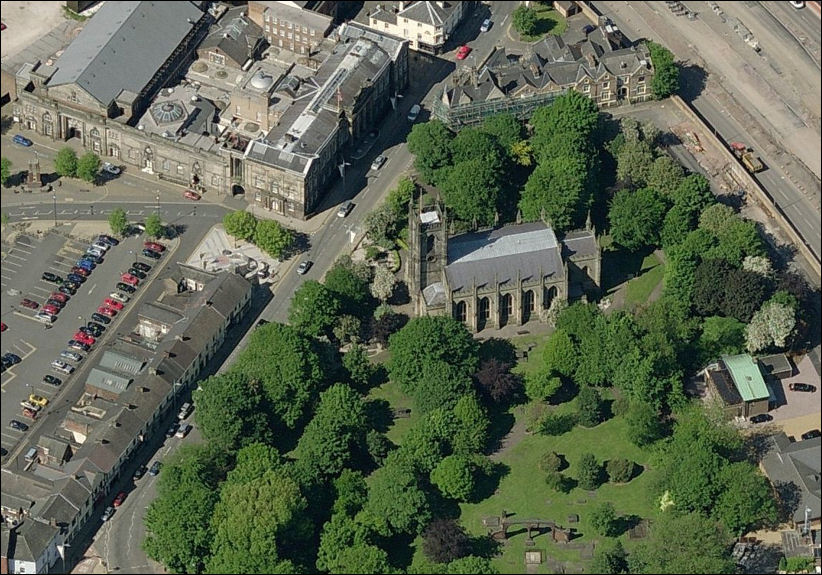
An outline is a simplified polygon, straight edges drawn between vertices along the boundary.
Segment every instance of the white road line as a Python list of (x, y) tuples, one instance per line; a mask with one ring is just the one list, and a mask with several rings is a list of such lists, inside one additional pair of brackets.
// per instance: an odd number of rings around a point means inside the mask
[(23, 264), (8, 261), (4, 261), (4, 266), (8, 266), (23, 267)]
[(88, 294), (89, 295), (91, 295), (94, 290), (97, 286), (97, 284), (95, 284), (89, 289)]

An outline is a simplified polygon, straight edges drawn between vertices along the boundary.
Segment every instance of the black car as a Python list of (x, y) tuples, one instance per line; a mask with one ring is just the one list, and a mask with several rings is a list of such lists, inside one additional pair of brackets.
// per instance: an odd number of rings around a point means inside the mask
[(52, 283), (58, 284), (62, 284), (64, 280), (59, 276), (53, 273), (49, 272), (44, 272), (41, 277), (41, 279)]
[(91, 316), (94, 321), (107, 325), (111, 323), (111, 318), (108, 317), (102, 314), (96, 312), (91, 315)]
[(100, 323), (89, 321), (86, 326), (91, 332), (91, 336), (98, 337), (105, 331), (106, 327)]
[(762, 414), (756, 415), (750, 418), (750, 422), (754, 424), (762, 423), (772, 421), (773, 417), (769, 414), (765, 413), (767, 414)]
[(803, 383), (793, 383), (788, 385), (791, 391), (804, 392), (812, 393), (816, 391), (816, 387), (812, 385)]
[(98, 236), (98, 240), (108, 244), (111, 246), (116, 246), (120, 244), (119, 240), (108, 235), (102, 234)]
[(15, 365), (21, 362), (22, 361), (20, 357), (13, 353), (6, 353), (3, 357), (4, 360), (8, 360), (11, 364), (11, 365)]
[(146, 466), (142, 465), (136, 469), (136, 470), (133, 476), (133, 480), (136, 481), (143, 477), (147, 470)]
[(179, 423), (175, 422), (170, 427), (165, 434), (166, 438), (170, 438), (174, 436), (176, 432), (179, 427)]
[(148, 272), (151, 270), (151, 266), (148, 264), (141, 262), (135, 262), (132, 264), (132, 268), (140, 270), (144, 272)]
[(70, 286), (64, 285), (59, 286), (58, 291), (66, 295), (70, 296), (75, 295), (77, 290), (74, 288)]
[(159, 461), (155, 461), (151, 466), (148, 473), (152, 476), (155, 476), (159, 474), (161, 468), (161, 464)]
[(15, 419), (11, 420), (9, 424), (11, 428), (20, 431), (27, 431), (28, 429), (28, 425)]
[(48, 299), (46, 303), (46, 305), (51, 305), (58, 308), (59, 309), (63, 309), (61, 308), (65, 307), (65, 302), (59, 300), (53, 299)]
[(56, 387), (61, 385), (63, 381), (58, 378), (51, 375), (45, 375), (43, 378), (42, 382)]
[(75, 291), (76, 292), (81, 287), (79, 282), (65, 281), (63, 285), (64, 286), (69, 288)]
[(70, 281), (81, 284), (86, 281), (86, 278), (78, 274), (74, 274), (72, 273), (67, 275), (67, 279)]
[(152, 259), (158, 260), (162, 257), (160, 253), (146, 248), (146, 249), (141, 250), (143, 255)]
[(129, 268), (128, 273), (142, 280), (146, 278), (148, 276), (144, 272), (138, 269), (133, 268)]
[(118, 282), (115, 287), (119, 290), (129, 294), (132, 294), (136, 292), (136, 288), (135, 287), (130, 285), (123, 282)]
[(8, 358), (4, 356), (0, 358), (0, 362), (2, 365), (3, 370), (7, 369), (13, 365), (12, 361)]
[(802, 440), (808, 440), (819, 437), (822, 437), (822, 433), (819, 429), (815, 429), (802, 434), (801, 437)]

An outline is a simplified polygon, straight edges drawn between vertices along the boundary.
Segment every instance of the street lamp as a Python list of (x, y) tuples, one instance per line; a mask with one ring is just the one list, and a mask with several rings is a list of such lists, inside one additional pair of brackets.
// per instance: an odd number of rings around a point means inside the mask
[(338, 166), (342, 179), (343, 183), (343, 193), (344, 199), (346, 196), (346, 166), (350, 166), (351, 164), (343, 160)]
[(156, 213), (159, 218), (160, 212), (160, 197), (159, 190), (158, 190), (155, 197), (156, 201)]
[(56, 193), (52, 193), (53, 205), (54, 225), (56, 229), (57, 226), (57, 222), (56, 201)]

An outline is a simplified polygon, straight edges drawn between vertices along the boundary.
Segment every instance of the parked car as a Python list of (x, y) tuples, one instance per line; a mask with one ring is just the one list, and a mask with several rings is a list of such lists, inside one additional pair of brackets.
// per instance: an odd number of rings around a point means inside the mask
[(175, 434), (175, 436), (179, 438), (183, 438), (189, 433), (192, 428), (192, 426), (191, 425), (187, 423), (183, 423), (179, 428)]
[(59, 356), (65, 359), (70, 360), (76, 362), (80, 362), (83, 358), (83, 356), (76, 352), (67, 350), (62, 350)]
[(91, 274), (90, 270), (82, 267), (76, 266), (70, 269), (71, 274), (76, 274), (86, 278)]
[(142, 262), (137, 261), (137, 262), (132, 263), (132, 267), (136, 269), (138, 269), (144, 272), (148, 272), (151, 270), (151, 266), (149, 264)]
[(49, 299), (53, 299), (59, 301), (63, 303), (68, 303), (66, 302), (70, 299), (70, 295), (64, 294), (58, 291), (59, 292), (54, 292), (50, 294)]
[(189, 416), (192, 410), (192, 405), (186, 401), (181, 407), (178, 416), (178, 420), (183, 420)]
[(13, 429), (24, 432), (28, 430), (28, 425), (20, 421), (12, 419), (9, 423), (9, 426)]
[[(95, 338), (91, 334), (81, 330), (77, 330), (72, 338), (78, 341), (92, 345), (96, 342)], [(83, 329), (87, 329), (84, 325)]]
[(151, 466), (149, 469), (149, 475), (154, 476), (158, 475), (161, 469), (162, 465), (160, 461), (155, 461)]
[(103, 252), (105, 255), (112, 246), (106, 242), (105, 242), (97, 240), (96, 241), (92, 243), (92, 247)]
[(23, 407), (21, 411), (22, 415), (29, 418), (34, 419), (36, 418), (38, 413), (37, 410), (34, 410)]
[(119, 292), (112, 292), (108, 295), (111, 299), (121, 303), (127, 303), (130, 299), (131, 298), (127, 295)]
[(99, 337), (105, 330), (105, 326), (98, 323), (94, 321), (88, 321), (86, 327), (90, 330), (91, 335), (95, 337)]
[(60, 311), (60, 309), (55, 306), (51, 305), (44, 305), (40, 313), (43, 313), (48, 314), (54, 316), (58, 315)]
[(50, 324), (56, 321), (56, 316), (52, 314), (42, 311), (37, 313), (33, 318), (41, 323)]
[(456, 60), (463, 60), (471, 53), (472, 49), (469, 45), (464, 45), (457, 49), (456, 56)]
[(26, 308), (30, 309), (35, 310), (39, 308), (39, 304), (31, 299), (25, 298), (21, 300), (20, 305)]
[(52, 306), (62, 310), (65, 306), (65, 303), (61, 301), (54, 299), (49, 298), (46, 302), (46, 306)]
[(70, 374), (74, 372), (74, 367), (70, 365), (63, 361), (57, 360), (53, 360), (51, 363), (51, 367), (56, 370), (62, 373), (66, 374)]
[(62, 380), (58, 378), (51, 375), (46, 375), (42, 378), (43, 383), (58, 387), (62, 384)]
[(117, 495), (113, 501), (113, 505), (115, 508), (121, 506), (124, 501), (126, 497), (126, 493), (122, 491), (117, 494)]
[(759, 414), (754, 416), (750, 418), (750, 422), (754, 424), (764, 423), (765, 422), (772, 421), (773, 417), (769, 414)]
[(482, 23), (480, 29), (480, 31), (484, 33), (489, 31), (490, 30), (492, 25), (492, 21), (489, 19), (485, 19)]
[(67, 275), (67, 279), (68, 279), (73, 282), (80, 284), (84, 283), (86, 280), (86, 278), (78, 274), (71, 273)]
[(179, 426), (179, 423), (175, 422), (168, 428), (168, 429), (165, 435), (166, 438), (170, 438), (174, 436)]
[(4, 322), (0, 322), (0, 332), (5, 332), (8, 328), (8, 327)]
[(150, 241), (144, 243), (144, 248), (145, 248), (161, 253), (167, 250), (165, 246), (156, 242)]
[(9, 352), (4, 355), (3, 354), (3, 359), (8, 361), (11, 365), (15, 365), (20, 363), (22, 360), (18, 355)]
[(97, 312), (104, 315), (112, 318), (116, 316), (117, 315), (117, 311), (109, 307), (105, 306), (101, 306), (97, 308)]
[(412, 122), (416, 121), (417, 118), (421, 110), (421, 109), (420, 105), (416, 104), (414, 104), (410, 109), (408, 114), (407, 119)]
[(41, 407), (45, 407), (49, 403), (48, 399), (42, 396), (35, 394), (30, 394), (29, 399), (30, 402)]
[(140, 270), (134, 268), (130, 268), (126, 271), (130, 274), (142, 280), (146, 278), (147, 276), (145, 273)]
[(99, 264), (103, 262), (102, 256), (99, 256), (93, 253), (89, 253), (88, 251), (83, 255), (82, 259), (90, 261), (96, 264)]
[(147, 470), (146, 466), (144, 465), (140, 465), (135, 471), (133, 475), (133, 480), (136, 481), (142, 478), (145, 474)]
[(121, 281), (125, 283), (136, 287), (139, 283), (139, 279), (136, 277), (128, 273), (125, 273), (120, 276)]
[(186, 190), (183, 194), (185, 198), (196, 201), (201, 199), (201, 195), (191, 190)]
[(104, 522), (108, 521), (113, 515), (115, 511), (114, 507), (111, 506), (107, 506), (103, 513), (100, 519)]
[(91, 317), (94, 321), (102, 324), (107, 325), (111, 323), (111, 318), (110, 318), (105, 315), (95, 312), (96, 313), (92, 313)]
[(41, 406), (31, 403), (30, 401), (25, 400), (20, 402), (21, 407), (25, 410), (28, 410), (36, 413), (40, 411), (41, 407)]
[(819, 429), (814, 429), (802, 434), (801, 437), (802, 440), (807, 440), (819, 437), (822, 437), (822, 433)]
[(15, 134), (12, 139), (14, 143), (26, 147), (32, 146), (32, 141), (19, 134)]
[(337, 216), (341, 218), (345, 218), (350, 212), (353, 208), (354, 204), (351, 200), (347, 200), (340, 205), (337, 212)]
[(803, 383), (793, 383), (789, 384), (790, 391), (804, 392), (808, 392), (812, 393), (816, 391), (816, 387), (812, 385)]
[(91, 259), (92, 257), (97, 258), (104, 258), (105, 252), (99, 249), (94, 247), (90, 247), (85, 251), (84, 257)]
[(44, 272), (41, 277), (42, 280), (53, 283), (58, 284), (62, 284), (64, 279), (54, 273), (48, 272)]
[(104, 305), (114, 309), (115, 310), (119, 311), (123, 309), (123, 304), (120, 302), (111, 298), (105, 298), (103, 301)]
[(98, 236), (97, 240), (100, 241), (107, 243), (112, 246), (117, 246), (121, 242), (115, 238), (111, 236), (104, 234), (100, 234), (102, 235)]
[(387, 157), (383, 155), (378, 155), (373, 161), (371, 165), (371, 170), (378, 170), (387, 162)]
[(121, 174), (122, 170), (120, 167), (113, 164), (109, 162), (104, 162), (101, 167), (101, 171), (105, 172), (113, 176), (117, 176)]
[(595, 30), (595, 26), (591, 24), (587, 24), (582, 28), (582, 32), (587, 35)]
[(313, 262), (309, 260), (303, 260), (298, 266), (297, 270), (296, 270), (298, 275), (303, 275), (307, 273), (313, 264)]
[(147, 248), (142, 250), (142, 255), (152, 259), (159, 260), (162, 256), (162, 254), (156, 251)]
[(76, 293), (77, 289), (70, 285), (65, 285), (65, 284), (58, 288), (59, 292), (69, 296), (77, 294)]
[(90, 351), (91, 347), (88, 343), (74, 339), (70, 339), (67, 344), (70, 348), (80, 351), (86, 352)]
[(118, 282), (115, 287), (119, 290), (129, 294), (133, 294), (136, 292), (136, 288), (128, 284), (122, 282)]

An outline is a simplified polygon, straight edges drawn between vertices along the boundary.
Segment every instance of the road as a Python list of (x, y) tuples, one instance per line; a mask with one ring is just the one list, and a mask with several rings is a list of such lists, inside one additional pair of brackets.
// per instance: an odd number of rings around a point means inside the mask
[[(774, 42), (789, 43), (786, 53), (796, 55), (797, 65), (795, 71), (781, 70), (772, 56), (767, 62), (757, 62), (761, 58), (742, 42), (715, 14), (706, 10), (694, 21), (678, 18), (667, 12), (663, 3), (637, 2), (623, 3), (602, 1), (595, 4), (631, 38), (645, 37), (665, 43), (684, 64), (683, 96), (715, 129), (726, 142), (741, 141), (754, 148), (768, 169), (755, 176), (772, 196), (818, 258), (821, 254), (819, 165), (820, 145), (818, 115), (813, 109), (813, 101), (818, 111), (820, 90), (812, 83), (820, 81), (817, 65), (797, 43), (796, 38), (777, 25)], [(798, 96), (789, 78), (804, 76), (810, 87)], [(722, 3), (727, 10), (759, 9), (757, 3)], [(755, 15), (749, 13), (743, 22), (753, 30), (757, 29)], [(704, 11), (707, 4), (693, 3), (694, 7)], [(820, 37), (818, 19), (813, 39)], [(770, 42), (764, 51), (777, 52)]]

